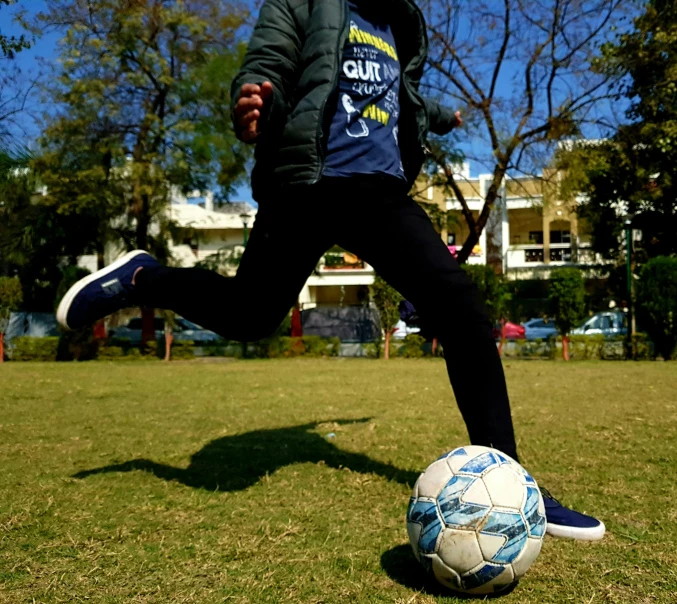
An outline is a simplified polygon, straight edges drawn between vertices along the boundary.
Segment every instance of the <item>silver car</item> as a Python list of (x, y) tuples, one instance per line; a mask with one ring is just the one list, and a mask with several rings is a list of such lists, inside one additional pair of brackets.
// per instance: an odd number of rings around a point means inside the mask
[[(207, 342), (215, 342), (221, 340), (220, 336), (212, 331), (206, 330), (195, 324), (179, 316), (176, 320), (176, 324), (173, 329), (174, 341), (190, 341), (202, 343)], [(110, 329), (108, 334), (110, 339), (128, 339), (132, 345), (140, 345), (142, 338), (142, 318), (131, 318), (126, 325)], [(155, 336), (157, 340), (161, 339), (164, 335), (164, 319), (155, 316), (154, 321)]]
[(580, 326), (571, 331), (571, 335), (603, 335), (607, 337), (622, 336), (627, 334), (628, 324), (627, 314), (619, 311), (610, 311), (606, 312), (601, 312), (594, 315), (585, 320)]

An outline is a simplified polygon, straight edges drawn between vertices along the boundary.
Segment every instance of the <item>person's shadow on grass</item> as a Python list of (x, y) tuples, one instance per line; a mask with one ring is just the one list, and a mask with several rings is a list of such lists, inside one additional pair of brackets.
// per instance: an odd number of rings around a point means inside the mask
[(239, 491), (254, 485), (264, 477), (285, 466), (301, 463), (324, 463), (329, 467), (337, 469), (344, 468), (364, 474), (373, 473), (384, 478), (412, 487), (419, 475), (414, 472), (400, 469), (392, 465), (374, 460), (365, 455), (341, 450), (325, 438), (312, 431), (323, 423), (345, 425), (367, 422), (369, 418), (354, 420), (335, 420), (267, 430), (258, 430), (213, 440), (193, 455), (188, 468), (179, 468), (145, 459), (135, 459), (126, 462), (78, 472), (72, 477), (81, 479), (97, 474), (135, 471), (140, 470), (148, 472), (163, 480), (175, 481), (190, 487), (215, 491)]

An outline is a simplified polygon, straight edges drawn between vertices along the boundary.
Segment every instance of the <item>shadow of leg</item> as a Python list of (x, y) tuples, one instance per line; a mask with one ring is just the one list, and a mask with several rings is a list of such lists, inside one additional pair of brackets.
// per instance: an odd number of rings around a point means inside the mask
[(83, 479), (93, 475), (111, 473), (117, 473), (137, 471), (142, 471), (154, 474), (157, 477), (169, 481), (175, 480), (184, 483), (186, 471), (183, 469), (161, 464), (145, 459), (136, 459), (122, 463), (94, 469), (81, 471), (73, 475), (73, 478)]

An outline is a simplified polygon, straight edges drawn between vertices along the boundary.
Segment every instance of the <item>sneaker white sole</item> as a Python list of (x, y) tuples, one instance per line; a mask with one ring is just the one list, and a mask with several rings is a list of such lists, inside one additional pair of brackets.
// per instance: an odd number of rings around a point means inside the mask
[(58, 323), (66, 329), (71, 330), (71, 328), (68, 324), (66, 319), (72, 302), (81, 290), (92, 282), (121, 267), (131, 259), (139, 255), (148, 253), (142, 250), (137, 250), (128, 253), (106, 267), (87, 276), (82, 278), (71, 287), (64, 296), (59, 305), (56, 314)]
[(593, 541), (600, 540), (604, 537), (606, 531), (605, 526), (601, 521), (597, 527), (585, 528), (571, 527), (547, 523), (546, 533), (554, 537)]

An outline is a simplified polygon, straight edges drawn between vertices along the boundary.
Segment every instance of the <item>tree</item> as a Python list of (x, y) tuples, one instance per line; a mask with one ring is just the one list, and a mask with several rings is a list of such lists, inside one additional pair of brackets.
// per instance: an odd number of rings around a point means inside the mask
[[(431, 140), (431, 158), (436, 166), (433, 175), (434, 183), (446, 187), (459, 202), (471, 233), (457, 256), (461, 263), (466, 261), (486, 226), (492, 209), (499, 198), (504, 178), (511, 173), (536, 174), (544, 168), (551, 149), (558, 141), (584, 130), (597, 116), (594, 110), (599, 102), (610, 97), (606, 85), (614, 75), (596, 68), (594, 62), (595, 51), (622, 17), (621, 10), (628, 0), (441, 0), (427, 0), (420, 3), (427, 17), (430, 41), (429, 66), (425, 81), (431, 90), (466, 107), (466, 122), (473, 132), (473, 147), (477, 148), (477, 138), (481, 137), (483, 154), (465, 156), (483, 163), (493, 173), (482, 209), (477, 217), (470, 210), (453, 168), (455, 153), (448, 140)], [(499, 242), (488, 238), (488, 262), (497, 266)]]
[(380, 276), (376, 275), (373, 285), (370, 288), (372, 299), (380, 315), (381, 326), (385, 339), (385, 346), (384, 351), (385, 359), (388, 360), (390, 355), (390, 344), (392, 335), (400, 318), (399, 309), (399, 304), (404, 298)]
[(585, 310), (585, 284), (581, 270), (574, 268), (559, 268), (552, 271), (550, 279), (548, 296), (549, 312), (553, 319), (555, 324), (562, 335), (563, 355), (564, 360), (569, 360), (569, 335), (572, 329), (583, 317)]
[(229, 102), (226, 85), (241, 53), (235, 37), (245, 15), (232, 5), (215, 0), (154, 0), (121, 3), (114, 0), (95, 0), (85, 3), (74, 0), (57, 0), (37, 16), (41, 28), (56, 26), (65, 28), (55, 86), (48, 90), (54, 104), (62, 109), (48, 123), (45, 139), (48, 150), (61, 151), (74, 138), (81, 148), (90, 143), (95, 161), (84, 170), (95, 169), (93, 184), (111, 184), (114, 195), (123, 198), (128, 225), (133, 231), (133, 239), (126, 244), (151, 251), (160, 244), (152, 239), (151, 224), (163, 211), (173, 185), (186, 190), (214, 181), (212, 161), (219, 161), (222, 184), (228, 186), (242, 176), (246, 155), (232, 133), (224, 124)]
[(657, 257), (648, 261), (642, 268), (637, 288), (637, 295), (639, 322), (649, 335), (655, 346), (658, 353), (666, 360), (673, 358), (677, 345), (677, 258)]
[(23, 290), (23, 307), (28, 311), (53, 313), (57, 287), (62, 278), (63, 265), (76, 264), (78, 256), (88, 249), (96, 232), (91, 220), (87, 216), (57, 212), (46, 203), (41, 191), (43, 184), (39, 175), (33, 167), (35, 159), (28, 151), (4, 152), (0, 150), (0, 274), (19, 277)]
[[(25, 109), (29, 97), (34, 87), (34, 81), (25, 81), (18, 66), (12, 61), (18, 52), (31, 47), (31, 42), (25, 34), (18, 36), (11, 36), (3, 35), (0, 29), (0, 147), (5, 148), (9, 146), (11, 141), (10, 135), (11, 129), (18, 125), (16, 119)], [(14, 4), (14, 0), (0, 0), (0, 15), (2, 15), (2, 7)]]
[[(485, 265), (464, 265), (463, 267), (479, 290), (481, 297), (485, 302), (490, 320), (493, 326), (500, 321), (503, 325), (508, 309), (508, 305), (512, 297), (508, 290), (508, 285), (504, 277), (498, 275), (492, 267)], [(501, 341), (498, 353), (502, 353), (505, 338), (503, 329), (501, 329)]]
[[(55, 0), (36, 19), (37, 32), (54, 26), (63, 30), (58, 67), (46, 91), (56, 110), (47, 118), (41, 167), (49, 193), (47, 202), (53, 206), (55, 212), (90, 217), (93, 222), (99, 256), (107, 243), (116, 242), (120, 248), (148, 250), (161, 260), (167, 258), (170, 227), (165, 210), (174, 188), (186, 191), (219, 184), (226, 194), (243, 174), (247, 153), (226, 124), (230, 100), (227, 88), (242, 52), (236, 35), (247, 13), (239, 5), (213, 0), (145, 0), (140, 2)], [(144, 309), (145, 338), (153, 338), (152, 310)]]
[(581, 206), (581, 214), (592, 225), (593, 245), (597, 252), (610, 259), (622, 260), (623, 246), (619, 243), (626, 218), (631, 216), (633, 228), (643, 231), (642, 241), (636, 244), (637, 250), (636, 258), (640, 263), (656, 256), (677, 254), (677, 181), (674, 174), (677, 157), (677, 4), (663, 0), (648, 1), (641, 15), (634, 20), (634, 31), (624, 34), (605, 46), (601, 64), (608, 73), (622, 75), (622, 79), (616, 89), (617, 101), (627, 106), (626, 119), (610, 139), (593, 144), (579, 143), (560, 155), (559, 165), (568, 175), (565, 184), (569, 190), (582, 192), (588, 200)]
[(22, 292), (21, 285), (18, 279), (7, 277), (0, 277), (0, 363), (4, 362), (4, 338), (11, 314), (20, 308), (22, 300)]
[[(25, 49), (30, 48), (31, 44), (25, 34), (18, 36), (5, 36), (0, 30), (0, 59), (13, 59), (17, 53)], [(4, 6), (15, 4), (15, 0), (0, 0), (0, 10)]]

